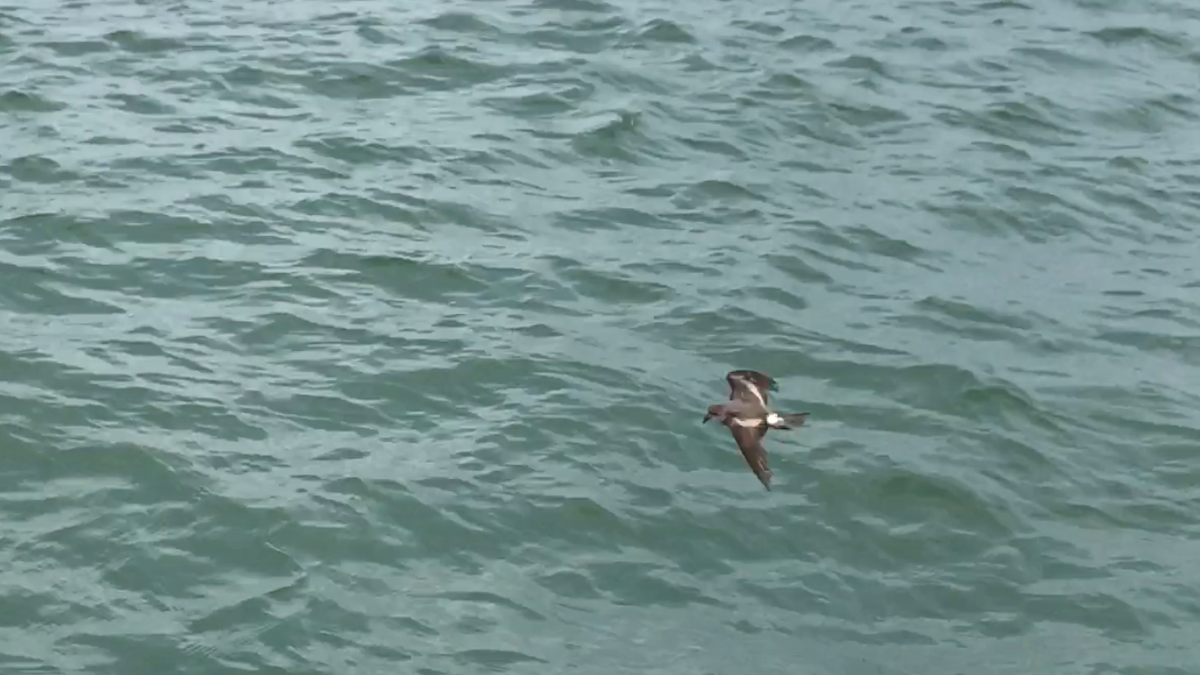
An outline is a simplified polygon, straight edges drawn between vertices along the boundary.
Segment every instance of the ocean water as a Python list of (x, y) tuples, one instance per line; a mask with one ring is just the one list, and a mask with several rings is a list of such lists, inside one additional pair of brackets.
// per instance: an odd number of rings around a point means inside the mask
[[(52, 2), (0, 3), (0, 673), (11, 674), (776, 673), (811, 675), (1182, 675), (1200, 672), (1200, 505), (1200, 8), (1181, 0), (1140, 3), (1116, 0), (843, 2), (587, 0)], [(732, 368), (757, 368), (777, 378), (776, 409), (812, 412), (802, 430), (768, 434), (774, 489), (762, 489), (723, 428), (699, 422)]]

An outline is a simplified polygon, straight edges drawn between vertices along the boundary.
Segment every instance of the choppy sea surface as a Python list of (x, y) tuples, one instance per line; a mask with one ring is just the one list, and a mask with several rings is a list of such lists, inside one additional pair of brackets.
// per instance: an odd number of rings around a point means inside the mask
[[(809, 675), (1186, 675), (1200, 670), (1200, 5), (1179, 0), (974, 1), (518, 0), (196, 2), (6, 2), (0, 6), (0, 672), (7, 674), (782, 673)], [(776, 408), (812, 413), (802, 430), (768, 434), (774, 489), (755, 481), (724, 428), (699, 422), (732, 368), (758, 368), (777, 378)]]

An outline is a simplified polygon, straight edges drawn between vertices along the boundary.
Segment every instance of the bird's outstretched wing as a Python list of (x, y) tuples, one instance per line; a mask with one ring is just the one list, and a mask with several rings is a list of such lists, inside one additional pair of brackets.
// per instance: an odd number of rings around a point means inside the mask
[(764, 406), (768, 406), (769, 398), (769, 391), (776, 388), (774, 380), (765, 374), (750, 370), (735, 370), (728, 372), (726, 378), (730, 388), (729, 400), (737, 398), (749, 401), (758, 401)]
[(756, 428), (742, 427), (735, 425), (730, 428), (733, 437), (749, 466), (767, 490), (771, 490), (770, 485), (772, 473), (769, 469), (767, 454), (761, 442), (762, 434)]

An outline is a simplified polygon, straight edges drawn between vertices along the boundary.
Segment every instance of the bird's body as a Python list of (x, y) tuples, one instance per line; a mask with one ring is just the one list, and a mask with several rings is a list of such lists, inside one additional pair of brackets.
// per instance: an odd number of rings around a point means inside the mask
[(747, 370), (736, 370), (728, 373), (726, 377), (730, 387), (729, 402), (710, 405), (702, 422), (715, 418), (728, 428), (751, 469), (769, 491), (772, 473), (769, 469), (766, 452), (762, 444), (762, 439), (770, 428), (785, 429), (802, 426), (809, 413), (779, 414), (769, 409), (769, 390), (775, 388), (774, 380), (759, 372)]

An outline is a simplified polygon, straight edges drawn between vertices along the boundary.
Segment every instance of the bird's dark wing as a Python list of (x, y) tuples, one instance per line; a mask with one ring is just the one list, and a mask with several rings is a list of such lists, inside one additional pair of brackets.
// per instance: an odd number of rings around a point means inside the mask
[(761, 442), (761, 438), (765, 432), (761, 432), (756, 428), (741, 427), (733, 424), (731, 431), (734, 439), (751, 469), (766, 489), (770, 491), (770, 483), (773, 473), (769, 470), (767, 454)]
[(730, 388), (729, 400), (737, 398), (750, 401), (758, 400), (765, 406), (769, 404), (769, 391), (776, 387), (774, 380), (765, 374), (749, 370), (736, 370), (728, 372), (726, 378)]

